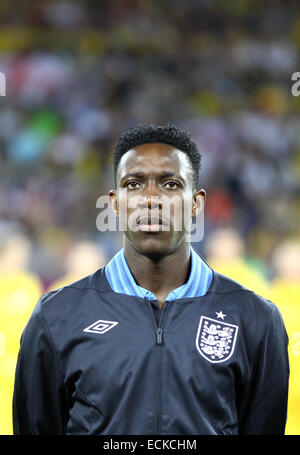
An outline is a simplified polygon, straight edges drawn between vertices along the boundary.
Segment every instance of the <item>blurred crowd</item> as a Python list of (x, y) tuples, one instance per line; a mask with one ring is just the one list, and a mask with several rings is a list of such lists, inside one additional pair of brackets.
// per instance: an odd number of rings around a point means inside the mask
[(207, 192), (204, 240), (193, 245), (212, 267), (275, 302), (283, 313), (290, 340), (291, 380), (287, 434), (300, 434), (300, 366), (300, 140), (300, 98), (292, 95), (292, 74), (300, 69), (300, 8), (297, 1), (229, 0), (172, 0), (79, 1), (29, 0), (17, 3), (3, 0), (0, 5), (0, 71), (6, 75), (6, 96), (0, 98), (0, 433), (11, 434), (11, 401), (14, 371), (21, 333), (40, 295), (86, 275), (103, 266), (123, 245), (119, 233), (96, 231), (97, 198), (113, 188), (112, 149), (123, 129), (139, 124), (172, 122), (190, 132), (202, 153), (201, 185)]

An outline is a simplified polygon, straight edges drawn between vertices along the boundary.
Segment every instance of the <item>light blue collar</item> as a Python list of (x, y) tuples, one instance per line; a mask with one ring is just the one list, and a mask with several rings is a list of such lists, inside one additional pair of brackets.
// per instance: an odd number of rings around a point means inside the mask
[[(124, 247), (120, 251), (115, 254), (105, 267), (106, 276), (110, 285), (114, 292), (124, 294), (141, 297), (151, 300), (157, 300), (157, 297), (151, 292), (137, 284), (131, 272), (126, 260), (124, 252)], [(170, 292), (165, 300), (173, 300), (182, 298), (195, 297), (205, 295), (211, 283), (213, 272), (195, 251), (191, 246), (190, 250), (191, 256), (191, 267), (189, 279), (186, 283)]]

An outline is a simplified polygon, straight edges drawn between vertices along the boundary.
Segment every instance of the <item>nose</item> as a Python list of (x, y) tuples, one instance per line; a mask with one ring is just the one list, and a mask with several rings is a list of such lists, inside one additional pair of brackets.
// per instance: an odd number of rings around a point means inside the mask
[(145, 191), (140, 205), (142, 209), (152, 209), (157, 208), (161, 209), (162, 207), (162, 203), (160, 199), (160, 191), (158, 187), (155, 183), (156, 182), (151, 182), (145, 186)]

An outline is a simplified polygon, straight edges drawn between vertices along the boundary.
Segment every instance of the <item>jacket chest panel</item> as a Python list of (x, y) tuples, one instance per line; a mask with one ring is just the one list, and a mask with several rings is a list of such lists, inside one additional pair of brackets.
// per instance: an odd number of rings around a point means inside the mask
[[(177, 413), (176, 408), (177, 396), (184, 396), (182, 407), (183, 416), (191, 407), (195, 409), (195, 417), (202, 412), (201, 402), (207, 400), (207, 394), (214, 394), (217, 388), (222, 401), (222, 395), (231, 397), (234, 384), (231, 370), (226, 362), (221, 365), (214, 365), (199, 354), (196, 345), (198, 327), (203, 314), (214, 315), (214, 310), (196, 305), (176, 305), (176, 302), (166, 302), (158, 322), (148, 301), (144, 303), (149, 307), (136, 308), (131, 313), (127, 312), (125, 317), (116, 318), (117, 312), (101, 313), (102, 319), (97, 319), (93, 322), (85, 324), (75, 343), (73, 337), (72, 348), (64, 350), (68, 387), (72, 392), (73, 409), (90, 404), (90, 412), (95, 414), (95, 407), (100, 411), (103, 419), (109, 419), (113, 415), (123, 415), (123, 409), (131, 408), (145, 417), (149, 422), (149, 432), (159, 432), (162, 427), (169, 424)], [(221, 421), (226, 418), (221, 414)], [(220, 412), (218, 407), (214, 412)]]

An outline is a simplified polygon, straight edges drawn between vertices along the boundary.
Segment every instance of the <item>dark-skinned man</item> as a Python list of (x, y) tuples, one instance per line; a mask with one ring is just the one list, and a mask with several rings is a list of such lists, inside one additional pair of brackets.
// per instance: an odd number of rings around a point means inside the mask
[(14, 430), (16, 434), (101, 434), (106, 435), (157, 434), (161, 435), (283, 434), (286, 420), (289, 368), (287, 350), (288, 341), (283, 321), (276, 305), (212, 269), (191, 246), (188, 235), (189, 221), (203, 211), (206, 193), (199, 185), (200, 153), (188, 134), (173, 125), (150, 125), (129, 129), (119, 138), (114, 151), (115, 189), (109, 192), (110, 202), (123, 227), (123, 248), (102, 268), (85, 278), (41, 297), (23, 333), (16, 373), (14, 400)]

